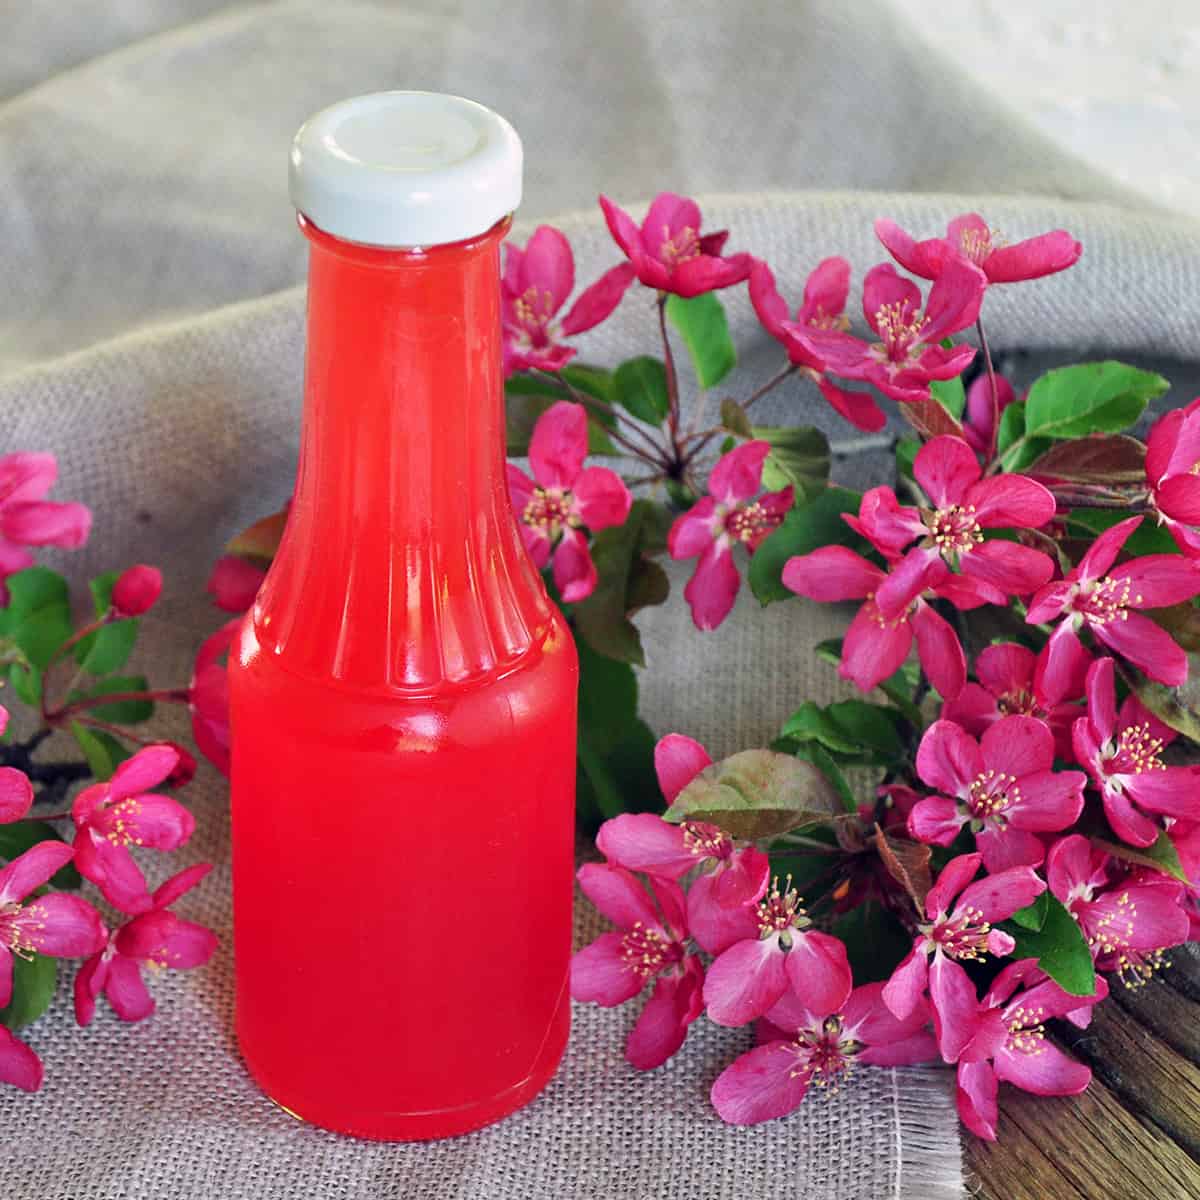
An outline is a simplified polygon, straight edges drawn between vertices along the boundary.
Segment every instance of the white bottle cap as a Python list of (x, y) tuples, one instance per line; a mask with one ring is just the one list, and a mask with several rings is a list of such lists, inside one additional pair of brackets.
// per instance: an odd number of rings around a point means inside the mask
[(389, 91), (349, 99), (322, 110), (306, 122), (296, 134), (290, 154), (289, 187), (292, 204), (320, 230), (344, 240), (383, 247), (417, 247), (453, 242), (480, 235), (518, 207), (521, 197), (523, 147), (509, 122), (478, 103), (455, 96), (415, 91)]

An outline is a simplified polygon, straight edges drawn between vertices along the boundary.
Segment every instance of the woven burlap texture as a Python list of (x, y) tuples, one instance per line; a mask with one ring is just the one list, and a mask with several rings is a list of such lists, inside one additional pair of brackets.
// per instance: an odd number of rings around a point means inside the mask
[[(929, 53), (887, 4), (708, 0), (594, 3), (267, 3), (224, 6), (205, 0), (107, 6), (64, 0), (6, 12), (0, 91), (0, 446), (58, 452), (62, 497), (83, 499), (98, 512), (92, 544), (61, 562), (75, 579), (138, 560), (161, 564), (168, 580), (161, 606), (147, 618), (137, 665), (159, 685), (185, 682), (196, 644), (220, 619), (201, 596), (207, 572), (226, 537), (287, 497), (294, 469), (301, 388), (304, 245), (292, 227), (283, 170), (289, 135), (307, 114), (343, 96), (382, 87), (427, 87), (469, 94), (508, 114), (525, 136), (529, 166), (521, 238), (538, 218), (588, 205), (601, 187), (631, 205), (659, 187), (744, 193), (704, 199), (705, 222), (770, 261), (791, 299), (819, 257), (842, 252), (861, 270), (882, 258), (870, 222), (884, 212), (922, 234), (975, 207), (1013, 238), (1065, 224), (1087, 245), (1083, 266), (1072, 274), (988, 298), (995, 348), (1194, 357), (1200, 334), (1196, 229), (1186, 221), (1137, 212), (1119, 187), (1050, 152), (1038, 137), (977, 95), (964, 75)], [(174, 863), (215, 861), (214, 875), (179, 908), (219, 930), (223, 948), (209, 968), (152, 980), (161, 1011), (147, 1023), (123, 1027), (104, 1007), (89, 1031), (75, 1030), (67, 1002), (27, 1032), (48, 1067), (42, 1094), (0, 1093), (0, 1194), (18, 1200), (545, 1198), (786, 1197), (802, 1200), (939, 1200), (963, 1193), (951, 1076), (946, 1072), (861, 1070), (839, 1094), (807, 1102), (795, 1116), (753, 1131), (725, 1128), (708, 1108), (706, 1088), (747, 1037), (699, 1023), (676, 1060), (648, 1076), (633, 1072), (620, 1053), (634, 1011), (579, 1008), (562, 1071), (537, 1103), (497, 1127), (437, 1146), (359, 1144), (299, 1125), (269, 1104), (248, 1080), (233, 1046), (227, 788), (206, 768), (189, 790), (199, 831)], [(792, 602), (762, 612), (748, 595), (721, 631), (697, 636), (677, 593), (686, 573), (675, 569), (673, 603), (642, 615), (649, 665), (641, 677), (643, 710), (658, 732), (685, 730), (721, 753), (765, 742), (800, 700), (846, 694), (809, 648), (843, 628), (847, 614)], [(603, 363), (655, 347), (648, 297), (631, 294), (615, 320), (585, 341), (585, 356)], [(744, 363), (729, 388), (742, 396), (777, 368), (780, 357), (738, 294), (729, 307)], [(618, 257), (595, 210), (565, 219), (585, 283)], [(839, 438), (847, 434), (805, 384), (763, 405), (763, 421), (813, 420)], [(466, 935), (486, 940), (486, 915), (471, 912), (469, 889), (447, 879)], [(882, 455), (837, 461), (844, 482), (880, 478)], [(154, 728), (183, 736), (165, 713)], [(811, 185), (855, 190), (786, 194)], [(581, 906), (579, 937), (596, 930)]]

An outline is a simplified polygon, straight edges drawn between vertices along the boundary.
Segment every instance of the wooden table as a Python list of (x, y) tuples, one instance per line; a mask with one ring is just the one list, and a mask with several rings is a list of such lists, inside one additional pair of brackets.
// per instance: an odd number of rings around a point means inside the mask
[(1094, 1080), (1085, 1095), (1058, 1099), (1034, 1097), (1002, 1083), (997, 1143), (986, 1143), (964, 1132), (969, 1191), (987, 1200), (1200, 1200), (1200, 944), (1171, 951), (1172, 965), (1138, 990), (1114, 984), (1111, 998), (1097, 1007), (1088, 1031), (1057, 1027), (1063, 1043), (1093, 1068)]

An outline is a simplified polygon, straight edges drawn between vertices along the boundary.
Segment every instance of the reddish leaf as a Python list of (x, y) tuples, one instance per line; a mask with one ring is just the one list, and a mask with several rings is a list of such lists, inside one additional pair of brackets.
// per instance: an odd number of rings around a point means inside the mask
[(285, 506), (282, 510), (259, 520), (237, 535), (228, 543), (226, 548), (229, 553), (243, 557), (268, 563), (272, 560), (276, 552), (285, 527), (289, 509)]
[(941, 435), (963, 436), (962, 425), (936, 400), (931, 398), (909, 402), (903, 402), (898, 405), (901, 413), (909, 423), (923, 438), (928, 439)]
[(920, 915), (925, 915), (925, 899), (932, 885), (930, 863), (932, 851), (931, 846), (904, 839), (890, 839), (880, 825), (876, 824), (875, 844), (878, 852), (887, 870), (912, 899)]
[(1033, 477), (1071, 482), (1109, 485), (1145, 483), (1145, 446), (1136, 439), (1123, 434), (1109, 435), (1096, 434), (1085, 437), (1058, 442), (1033, 462), (1024, 472)]

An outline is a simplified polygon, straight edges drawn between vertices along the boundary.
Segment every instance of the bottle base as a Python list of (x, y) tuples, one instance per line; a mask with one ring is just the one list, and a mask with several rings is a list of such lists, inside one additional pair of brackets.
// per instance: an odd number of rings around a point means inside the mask
[(239, 1037), (242, 1056), (251, 1076), (270, 1101), (297, 1120), (337, 1133), (366, 1140), (399, 1142), (435, 1140), (463, 1135), (497, 1122), (530, 1103), (543, 1090), (555, 1073), (566, 1048), (570, 1023), (569, 1000), (562, 1018), (557, 1014), (533, 1069), (525, 1079), (484, 1100), (453, 1108), (417, 1112), (373, 1111), (354, 1113), (341, 1108), (327, 1109), (309, 1097), (299, 1098), (276, 1086), (258, 1069)]

